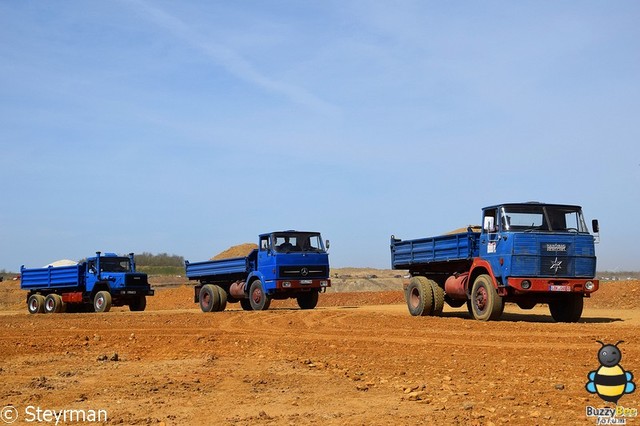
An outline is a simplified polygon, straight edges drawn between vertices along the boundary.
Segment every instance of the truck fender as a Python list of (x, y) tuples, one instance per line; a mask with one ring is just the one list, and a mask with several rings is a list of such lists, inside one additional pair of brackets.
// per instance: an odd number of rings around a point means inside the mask
[(467, 295), (470, 295), (471, 289), (475, 280), (479, 275), (486, 274), (490, 276), (493, 285), (498, 291), (500, 293), (499, 289), (498, 282), (494, 274), (491, 266), (489, 262), (483, 259), (475, 258), (471, 266), (469, 273), (469, 278), (467, 281)]
[(112, 293), (110, 285), (108, 281), (101, 281), (95, 283), (91, 291), (91, 299), (93, 299), (96, 293), (100, 291), (106, 291), (110, 293), (108, 294), (112, 294)]
[(248, 291), (253, 281), (258, 280), (262, 281), (263, 284), (265, 281), (263, 274), (259, 271), (254, 271), (249, 274), (249, 275), (246, 280), (245, 286), (245, 290)]

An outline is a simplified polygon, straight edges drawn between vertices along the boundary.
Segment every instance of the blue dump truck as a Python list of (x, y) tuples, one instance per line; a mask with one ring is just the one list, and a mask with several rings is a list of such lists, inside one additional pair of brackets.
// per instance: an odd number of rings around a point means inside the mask
[(593, 235), (589, 233), (580, 206), (528, 202), (496, 205), (484, 208), (482, 227), (469, 227), (464, 231), (434, 237), (403, 241), (391, 236), (391, 261), (393, 269), (408, 270), (411, 277), (404, 294), (410, 312), (413, 316), (441, 315), (445, 301), (451, 307), (461, 307), (466, 303), (470, 315), (477, 320), (495, 320), (501, 316), (505, 302), (513, 302), (523, 309), (531, 309), (538, 303), (548, 304), (553, 320), (560, 322), (577, 322), (582, 314), (584, 298), (598, 290), (599, 282), (595, 279), (596, 261), (594, 245), (599, 229), (597, 220), (592, 220)]
[(259, 246), (245, 257), (189, 263), (185, 262), (186, 276), (191, 280), (198, 280), (200, 284), (196, 285), (194, 291), (194, 303), (199, 303), (202, 312), (224, 311), (228, 302), (232, 303), (239, 302), (243, 310), (267, 310), (272, 299), (296, 298), (300, 309), (312, 309), (317, 305), (319, 293), (330, 287), (328, 254), (329, 240), (325, 245), (319, 232), (304, 232), (290, 230), (259, 235)]
[(146, 296), (153, 296), (155, 291), (151, 289), (146, 274), (136, 272), (133, 252), (126, 257), (110, 253), (96, 252), (96, 257), (91, 257), (77, 265), (28, 269), (21, 266), (21, 289), (29, 291), (27, 298), (27, 306), (30, 313), (89, 312), (108, 312), (112, 306), (121, 306), (128, 305), (131, 311), (144, 311), (146, 307)]

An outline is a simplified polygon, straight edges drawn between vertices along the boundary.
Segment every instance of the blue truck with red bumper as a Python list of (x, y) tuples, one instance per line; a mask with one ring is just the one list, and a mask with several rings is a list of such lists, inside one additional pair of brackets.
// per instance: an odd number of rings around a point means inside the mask
[(30, 313), (89, 312), (108, 312), (112, 306), (123, 306), (128, 305), (131, 311), (144, 311), (146, 307), (146, 296), (154, 296), (154, 290), (149, 286), (147, 274), (136, 272), (133, 252), (126, 256), (119, 256), (113, 253), (96, 252), (96, 256), (90, 257), (76, 265), (39, 268), (26, 268), (21, 265), (21, 289), (28, 290), (27, 299), (27, 306)]
[(245, 257), (191, 263), (185, 260), (185, 271), (189, 280), (198, 280), (199, 284), (194, 287), (194, 303), (199, 303), (202, 312), (224, 311), (228, 303), (239, 303), (244, 310), (267, 310), (272, 299), (296, 298), (300, 309), (312, 309), (317, 305), (319, 293), (330, 287), (328, 253), (329, 241), (323, 242), (320, 233), (288, 230), (259, 235), (259, 246)]
[[(495, 320), (501, 316), (506, 302), (516, 303), (521, 309), (531, 309), (537, 304), (548, 304), (551, 315), (557, 322), (577, 322), (582, 315), (584, 299), (599, 289), (599, 281), (594, 279), (596, 275), (595, 236), (589, 232), (580, 206), (528, 202), (501, 204), (484, 208), (482, 227), (468, 227), (466, 231), (413, 240), (401, 240), (391, 236), (391, 261), (393, 269), (408, 270), (411, 278), (405, 290), (405, 297), (410, 313), (415, 316), (441, 314), (445, 302), (452, 307), (461, 307), (466, 303), (472, 317), (479, 320)], [(599, 233), (598, 220), (592, 220), (593, 234)]]

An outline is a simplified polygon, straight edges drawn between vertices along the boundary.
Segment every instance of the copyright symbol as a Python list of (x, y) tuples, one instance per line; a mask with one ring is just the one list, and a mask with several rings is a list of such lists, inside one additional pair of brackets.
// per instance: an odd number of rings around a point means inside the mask
[(8, 424), (14, 423), (18, 418), (18, 410), (14, 407), (10, 405), (3, 407), (0, 411), (0, 420), (1, 420)]

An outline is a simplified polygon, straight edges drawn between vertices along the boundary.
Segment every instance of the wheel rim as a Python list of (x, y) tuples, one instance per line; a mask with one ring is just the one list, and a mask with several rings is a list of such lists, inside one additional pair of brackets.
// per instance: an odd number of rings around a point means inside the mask
[(411, 291), (409, 299), (410, 304), (411, 308), (417, 308), (419, 305), (421, 301), (420, 294), (417, 288), (413, 288)]
[(477, 289), (474, 300), (475, 300), (475, 305), (478, 311), (482, 313), (486, 310), (488, 302), (488, 294), (486, 289), (482, 286)]
[(38, 303), (36, 299), (34, 297), (30, 302), (29, 306), (31, 311), (37, 311), (38, 307)]
[(96, 306), (99, 310), (100, 309), (103, 307), (104, 303), (104, 298), (101, 296), (97, 298), (96, 302)]
[(258, 304), (261, 302), (262, 298), (262, 292), (260, 288), (255, 288), (252, 294), (253, 303)]
[(211, 295), (207, 292), (206, 291), (202, 298), (202, 302), (204, 307), (208, 309), (210, 307), (211, 301)]
[(49, 298), (46, 302), (46, 309), (49, 311), (53, 311), (55, 306), (54, 302), (52, 298)]

